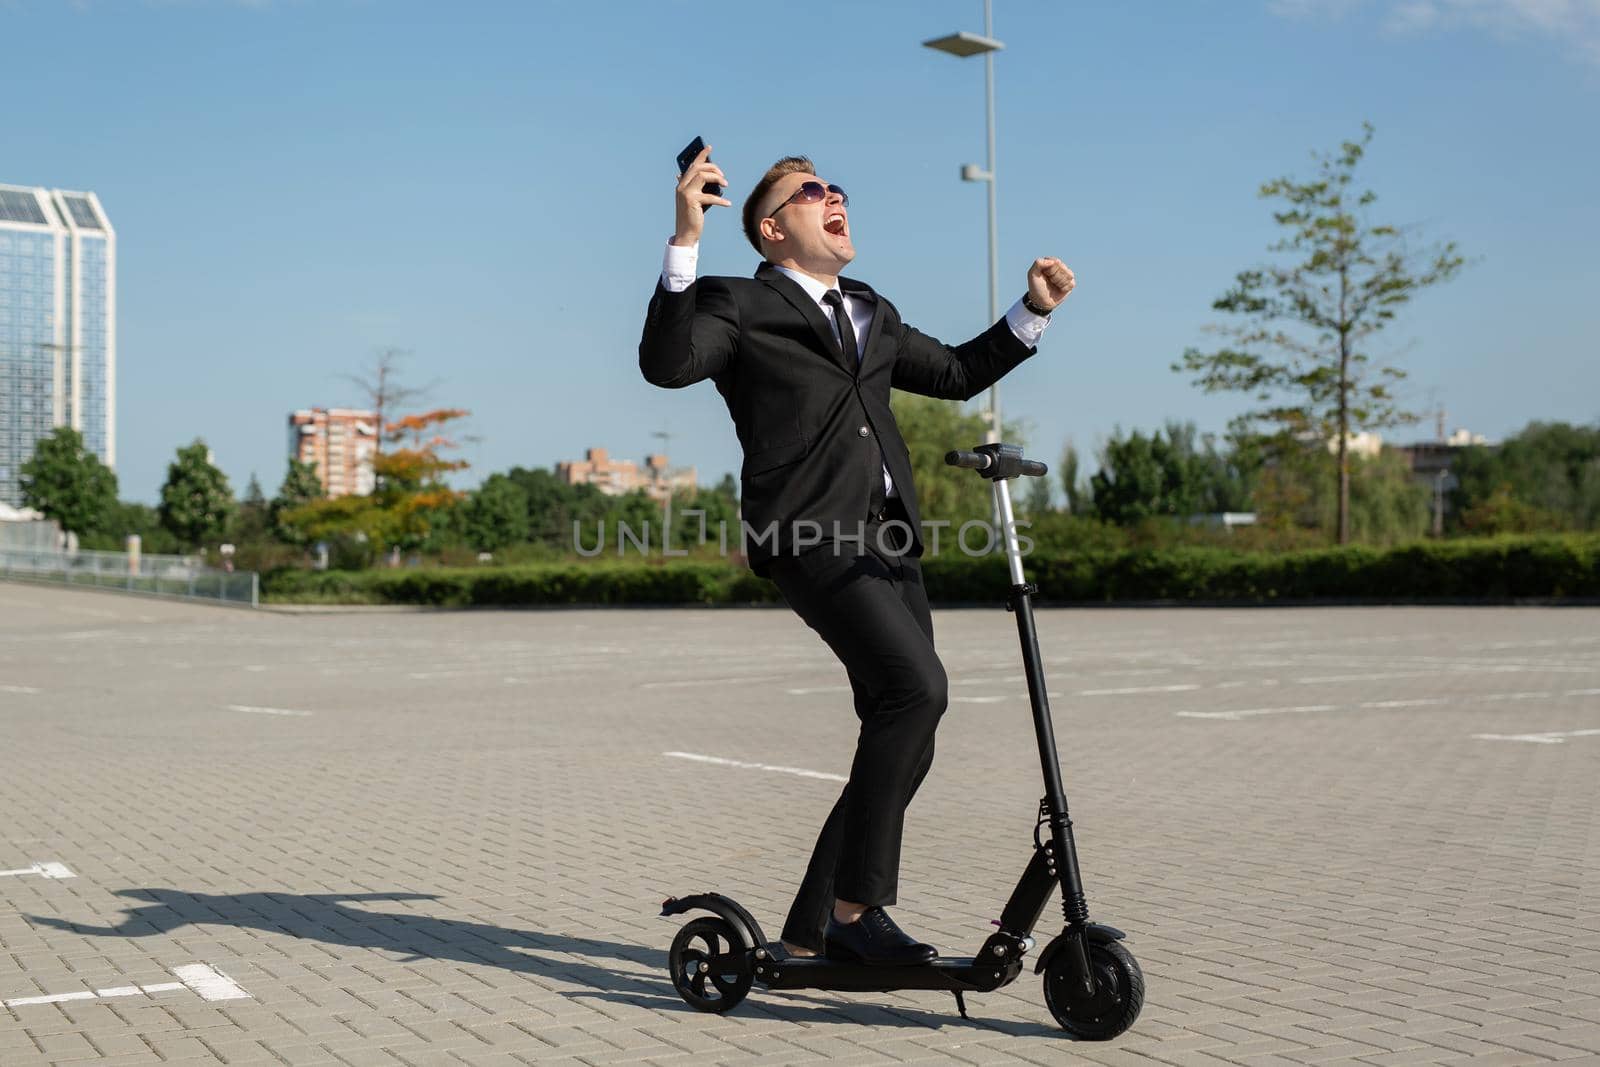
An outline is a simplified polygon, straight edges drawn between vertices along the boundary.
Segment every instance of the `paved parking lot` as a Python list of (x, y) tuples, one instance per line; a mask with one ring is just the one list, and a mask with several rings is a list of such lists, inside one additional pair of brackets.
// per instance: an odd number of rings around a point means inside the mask
[[(1127, 931), (1149, 982), (1144, 1016), (1112, 1044), (1073, 1044), (1053, 1025), (1032, 972), (998, 993), (973, 996), (964, 1022), (948, 994), (753, 993), (726, 1018), (690, 1012), (672, 990), (663, 961), (678, 922), (657, 917), (663, 897), (714, 888), (742, 900), (774, 934), (852, 750), (854, 723), (841, 671), (811, 633), (782, 609), (278, 614), (0, 583), (0, 1064), (181, 1062), (259, 1064), (957, 1063), (1266, 1064), (1600, 1061), (1600, 610), (1586, 609), (1061, 610), (1039, 620), (1092, 914)], [(909, 814), (898, 919), (953, 955), (980, 945), (1027, 858), (1040, 781), (1011, 616), (998, 608), (935, 614), (954, 693), (933, 771)]]

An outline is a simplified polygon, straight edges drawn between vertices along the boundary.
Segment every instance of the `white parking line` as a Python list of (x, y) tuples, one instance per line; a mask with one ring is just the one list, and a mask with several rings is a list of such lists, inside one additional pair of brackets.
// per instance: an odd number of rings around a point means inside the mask
[(1418, 698), (1416, 699), (1403, 699), (1365, 702), (1358, 706), (1363, 708), (1380, 709), (1427, 706), (1434, 706), (1450, 703), (1447, 698)]
[(0, 871), (0, 877), (8, 876), (39, 875), (51, 879), (69, 879), (77, 876), (63, 864), (53, 861), (42, 861), (33, 863), (29, 868)]
[(767, 675), (743, 676), (650, 682), (642, 683), (637, 688), (644, 689), (655, 689), (723, 685), (776, 680), (783, 675)]
[(1176, 684), (1170, 685), (1080, 690), (1075, 695), (1084, 696), (1132, 695), (1137, 694), (1181, 692), (1197, 690), (1203, 687), (1198, 684)]
[(232, 704), (226, 705), (226, 710), (248, 713), (301, 717), (308, 717), (313, 715), (312, 711)]
[(1600, 736), (1600, 728), (1572, 731), (1556, 731), (1510, 735), (1496, 734), (1477, 734), (1471, 735), (1473, 739), (1501, 741), (1514, 741), (1547, 744), (1561, 744), (1569, 737)]
[(20, 685), (15, 685), (7, 684), (5, 685), (0, 685), (0, 692), (27, 695), (39, 694), (41, 690), (35, 687)]
[(251, 999), (251, 995), (246, 992), (232, 979), (211, 965), (203, 964), (192, 964), (171, 968), (172, 973), (204, 999), (208, 1001), (217, 1001), (241, 999)]
[(1499, 693), (1482, 693), (1452, 697), (1425, 698), (1369, 701), (1342, 705), (1318, 705), (1203, 711), (1184, 710), (1173, 713), (1178, 717), (1231, 721), (1260, 716), (1342, 710), (1375, 710), (1431, 706), (1458, 706), (1472, 704), (1488, 704), (1543, 699), (1562, 699), (1600, 695), (1600, 689), (1585, 688), (1562, 691), (1526, 691)]
[(205, 964), (192, 964), (171, 968), (171, 972), (182, 981), (113, 987), (96, 990), (84, 990), (66, 993), (29, 996), (0, 1000), (0, 1006), (12, 1008), (65, 1002), (147, 995), (189, 989), (208, 1001), (252, 999), (252, 995), (215, 967)]
[(1236, 721), (1252, 717), (1282, 714), (1295, 714), (1327, 711), (1336, 709), (1334, 705), (1308, 705), (1287, 707), (1242, 709), (1211, 712), (1189, 711), (1180, 711), (1174, 714), (1179, 717)]
[(839, 775), (799, 768), (741, 761), (706, 755), (674, 751), (663, 753), (663, 756), (738, 768), (754, 769), (793, 774), (799, 776), (846, 783), (847, 778)]
[(9, 999), (2, 1003), (6, 1008), (89, 999), (96, 999), (96, 994), (92, 991), (81, 991), (79, 992)]

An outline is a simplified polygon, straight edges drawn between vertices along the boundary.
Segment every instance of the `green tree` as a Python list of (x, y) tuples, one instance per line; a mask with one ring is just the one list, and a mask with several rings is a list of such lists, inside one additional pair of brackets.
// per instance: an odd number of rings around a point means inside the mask
[(1283, 177), (1263, 184), (1259, 196), (1283, 201), (1287, 207), (1273, 212), (1274, 220), (1289, 232), (1269, 250), (1287, 255), (1287, 260), (1237, 273), (1234, 286), (1213, 303), (1213, 309), (1242, 317), (1242, 325), (1213, 327), (1231, 342), (1214, 353), (1188, 349), (1172, 369), (1192, 373), (1204, 391), (1240, 391), (1266, 405), (1248, 416), (1283, 438), (1297, 436), (1336, 442), (1336, 533), (1339, 544), (1350, 540), (1350, 458), (1347, 445), (1351, 434), (1413, 420), (1398, 407), (1390, 386), (1405, 374), (1391, 366), (1371, 367), (1366, 345), (1421, 290), (1454, 277), (1464, 263), (1453, 241), (1421, 249), (1412, 246), (1399, 226), (1368, 223), (1365, 213), (1377, 194), (1353, 189), (1354, 172), (1373, 136), (1373, 126), (1364, 123), (1362, 140), (1344, 142), (1338, 154), (1315, 154), (1320, 175), (1309, 182)]
[(1019, 487), (1021, 491), (1020, 510), (1022, 514), (1031, 520), (1045, 516), (1053, 510), (1052, 495), (1049, 481), (1047, 477), (1029, 477), (1020, 480)]
[(445, 517), (463, 495), (447, 486), (445, 475), (467, 468), (467, 462), (446, 458), (445, 451), (460, 446), (441, 432), (444, 424), (464, 417), (469, 413), (460, 409), (439, 409), (400, 417), (382, 427), (382, 439), (391, 447), (373, 457), (377, 489), (368, 496), (351, 495), (310, 501), (285, 512), (282, 519), (308, 540), (339, 541), (363, 546), (356, 556), (375, 555), (391, 549), (415, 549), (448, 542), (453, 523)]
[[(951, 449), (969, 449), (985, 440), (985, 427), (982, 415), (964, 410), (960, 403), (896, 391), (891, 399), (894, 416), (908, 448), (922, 520), (927, 521), (949, 521), (956, 527), (968, 520), (988, 521), (991, 511), (991, 483), (970, 471), (946, 466), (944, 457)], [(1019, 443), (1014, 432), (1005, 438), (1008, 443)]]
[(571, 525), (576, 503), (575, 487), (565, 485), (549, 470), (540, 468), (532, 469), (514, 467), (504, 476), (522, 490), (527, 504), (528, 529), (527, 540), (553, 548), (570, 550), (572, 534)]
[[(739, 541), (737, 484), (730, 475), (726, 475), (715, 487), (700, 486), (686, 493), (674, 494), (672, 505), (671, 539), (675, 549), (693, 551), (701, 546), (702, 529), (707, 551), (714, 551), (721, 542), (721, 530), (726, 530), (726, 542), (730, 552), (736, 551)], [(699, 515), (686, 514), (691, 511), (703, 513)]]
[(274, 535), (287, 544), (296, 545), (305, 544), (306, 538), (301, 529), (283, 520), (287, 514), (311, 501), (323, 499), (325, 494), (313, 463), (302, 462), (292, 457), (288, 461), (288, 468), (279, 490), (268, 506)]
[(1504, 534), (1526, 534), (1559, 530), (1566, 526), (1563, 517), (1528, 504), (1517, 498), (1511, 484), (1503, 483), (1485, 497), (1460, 513), (1458, 520), (1460, 528), (1466, 533), (1476, 536), (1494, 536)]
[(240, 545), (261, 543), (272, 539), (272, 525), (270, 505), (256, 476), (252, 471), (245, 494), (240, 504), (228, 535), (233, 542)]
[(1148, 436), (1136, 430), (1125, 438), (1118, 430), (1103, 449), (1101, 470), (1090, 478), (1094, 512), (1103, 520), (1120, 525), (1130, 525), (1152, 517), (1186, 517), (1191, 515), (1244, 510), (1248, 505), (1252, 472), (1216, 448), (1214, 437), (1199, 435), (1193, 423), (1171, 422)]
[(1077, 515), (1086, 513), (1090, 508), (1090, 490), (1081, 472), (1079, 455), (1074, 445), (1068, 442), (1063, 448), (1057, 471), (1064, 491), (1068, 513)]
[(119, 551), (124, 549), (128, 536), (139, 535), (141, 542), (141, 551), (147, 554), (175, 554), (181, 551), (181, 547), (173, 536), (161, 525), (158, 510), (148, 505), (135, 502), (117, 502), (104, 527), (97, 533), (80, 541), (82, 546), (89, 549)]
[(19, 470), (23, 504), (56, 521), (63, 530), (88, 538), (102, 531), (113, 517), (117, 506), (117, 482), (114, 472), (102, 464), (98, 457), (84, 448), (81, 433), (64, 425), (36, 442), (33, 455)]
[[(1452, 493), (1452, 504), (1463, 526), (1468, 513), (1480, 509), (1479, 524), (1504, 525), (1509, 529), (1528, 524), (1589, 530), (1600, 528), (1600, 426), (1578, 426), (1557, 422), (1533, 422), (1498, 446), (1472, 446), (1461, 450), (1450, 465), (1459, 485)], [(1497, 496), (1493, 507), (1484, 507)]]
[[(1351, 456), (1348, 519), (1352, 541), (1384, 546), (1424, 538), (1431, 525), (1431, 489), (1413, 476), (1405, 460), (1397, 451), (1385, 450), (1373, 457)], [(1300, 527), (1324, 530), (1332, 529), (1337, 520), (1339, 486), (1333, 467), (1326, 460), (1325, 446), (1307, 444), (1295, 450), (1280, 450), (1262, 476), (1255, 496), (1260, 523), (1270, 528)]]
[(167, 478), (162, 488), (159, 512), (161, 524), (184, 548), (193, 549), (220, 535), (232, 519), (236, 507), (227, 478), (212, 462), (209, 450), (202, 440), (197, 439), (189, 445), (178, 449), (176, 461), (169, 465)]
[(528, 500), (525, 491), (514, 481), (504, 474), (493, 474), (471, 495), (460, 509), (461, 532), (468, 544), (480, 551), (495, 551), (526, 540), (529, 532)]

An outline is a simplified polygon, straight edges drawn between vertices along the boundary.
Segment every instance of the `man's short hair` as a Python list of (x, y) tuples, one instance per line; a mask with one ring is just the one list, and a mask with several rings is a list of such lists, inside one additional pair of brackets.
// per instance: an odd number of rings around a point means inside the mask
[(771, 166), (756, 184), (744, 203), (742, 210), (742, 218), (744, 233), (756, 251), (764, 257), (759, 228), (761, 217), (757, 216), (758, 206), (766, 197), (777, 181), (787, 175), (795, 173), (814, 173), (814, 165), (809, 158), (801, 156), (789, 156), (781, 159)]

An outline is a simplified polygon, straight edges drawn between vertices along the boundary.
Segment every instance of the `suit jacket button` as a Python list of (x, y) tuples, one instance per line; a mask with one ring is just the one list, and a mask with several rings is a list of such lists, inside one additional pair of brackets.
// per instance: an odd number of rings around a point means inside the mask
[(858, 435), (864, 438), (869, 436), (870, 432), (869, 427), (865, 425), (861, 425), (858, 430)]

